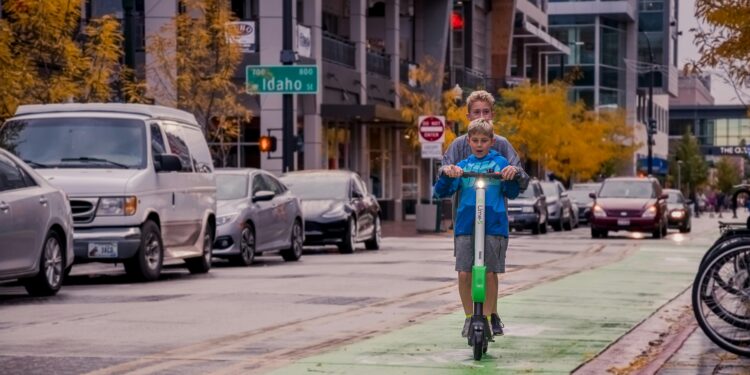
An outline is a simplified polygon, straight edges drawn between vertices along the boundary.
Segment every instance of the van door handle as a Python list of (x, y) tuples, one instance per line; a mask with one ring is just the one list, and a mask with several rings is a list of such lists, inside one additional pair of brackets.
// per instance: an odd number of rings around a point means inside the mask
[(41, 205), (46, 206), (48, 204), (48, 200), (43, 195), (41, 198), (40, 196), (39, 202)]
[(172, 204), (174, 207), (175, 203), (175, 194), (173, 191), (172, 196)]
[(7, 203), (3, 202), (0, 202), (0, 212), (5, 213), (6, 213), (9, 211), (10, 207)]

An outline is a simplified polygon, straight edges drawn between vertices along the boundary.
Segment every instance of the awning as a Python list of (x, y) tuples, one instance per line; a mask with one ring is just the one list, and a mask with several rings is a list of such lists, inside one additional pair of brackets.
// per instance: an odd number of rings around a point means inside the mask
[(546, 32), (532, 24), (524, 21), (521, 26), (514, 29), (513, 38), (523, 38), (525, 41), (524, 46), (534, 46), (539, 48), (541, 52), (568, 54), (570, 53), (570, 48)]
[(321, 118), (328, 120), (349, 121), (372, 122), (394, 122), (403, 123), (404, 121), (401, 116), (401, 112), (395, 108), (379, 104), (369, 104), (365, 105), (351, 104), (321, 104)]

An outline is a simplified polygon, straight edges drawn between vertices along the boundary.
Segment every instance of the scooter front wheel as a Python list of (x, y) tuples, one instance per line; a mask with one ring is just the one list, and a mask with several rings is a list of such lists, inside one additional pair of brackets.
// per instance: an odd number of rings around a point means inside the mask
[(487, 343), (484, 337), (484, 333), (480, 331), (473, 332), (473, 338), (472, 342), (473, 352), (474, 359), (478, 361), (481, 360), (483, 353), (486, 352)]

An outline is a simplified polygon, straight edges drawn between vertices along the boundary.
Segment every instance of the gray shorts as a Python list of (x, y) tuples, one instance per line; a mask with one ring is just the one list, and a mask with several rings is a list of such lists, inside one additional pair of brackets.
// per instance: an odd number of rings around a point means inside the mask
[[(484, 260), (486, 268), (488, 272), (501, 273), (505, 273), (505, 261), (508, 243), (508, 238), (501, 236), (493, 236), (487, 235), (485, 238), (485, 251)], [(454, 237), (455, 250), (454, 254), (456, 258), (456, 265), (455, 270), (461, 272), (470, 272), (474, 264), (474, 246), (472, 236), (463, 235)]]

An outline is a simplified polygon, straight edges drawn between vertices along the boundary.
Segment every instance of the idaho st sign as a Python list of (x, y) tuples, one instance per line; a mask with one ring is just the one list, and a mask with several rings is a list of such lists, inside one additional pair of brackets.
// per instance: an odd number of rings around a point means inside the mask
[(250, 94), (267, 94), (271, 93), (290, 94), (316, 94), (318, 90), (318, 67), (314, 65), (284, 65), (280, 66), (246, 66), (246, 91)]

